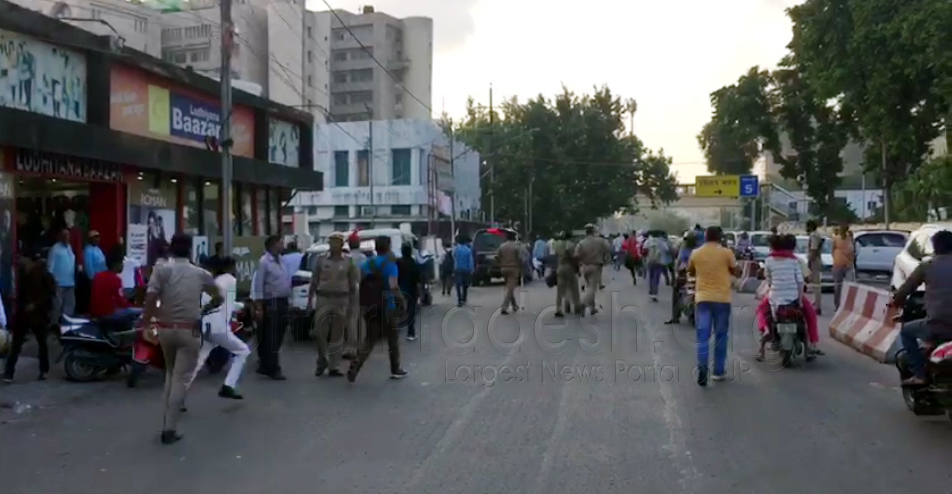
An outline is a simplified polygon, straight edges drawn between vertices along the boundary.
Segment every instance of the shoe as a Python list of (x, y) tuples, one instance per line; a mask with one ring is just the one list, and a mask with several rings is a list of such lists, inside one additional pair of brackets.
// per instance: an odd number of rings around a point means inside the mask
[(321, 377), (325, 372), (327, 368), (327, 366), (318, 366), (314, 373), (315, 377)]
[(927, 384), (926, 380), (918, 376), (914, 376), (909, 378), (902, 381), (901, 386), (922, 386)]
[(457, 307), (463, 307), (464, 305), (464, 303), (462, 302), (458, 302), (457, 305)]
[(395, 372), (392, 372), (390, 378), (393, 379), (401, 379), (407, 376), (408, 372), (402, 369), (400, 369)]
[(414, 335), (409, 335), (406, 337), (407, 341), (414, 341), (418, 338)]
[(356, 360), (356, 354), (354, 353), (348, 352), (341, 356), (345, 360), (351, 361)]
[(680, 321), (676, 319), (672, 319), (664, 322), (665, 325), (670, 325), (679, 324), (680, 322)]
[(658, 302), (658, 298), (656, 297), (652, 297), (652, 301), (654, 302)]
[(510, 314), (509, 311), (504, 309), (504, 310), (501, 311), (501, 314), (504, 315), (508, 315)]
[(47, 380), (46, 373), (43, 373), (41, 372), (38, 377), (37, 380), (39, 381), (43, 381)]
[(347, 372), (347, 378), (350, 383), (354, 383), (357, 377), (358, 373), (360, 369), (360, 366), (356, 360), (353, 360)]
[(590, 309), (590, 314), (593, 316), (597, 314), (598, 314), (599, 310), (597, 308), (594, 308)]
[(14, 380), (12, 376), (10, 377), (4, 377), (3, 379), (3, 383), (7, 384), (11, 384), (15, 381)]
[(273, 380), (278, 381), (283, 381), (287, 380), (286, 376), (282, 373), (279, 370), (279, 372), (272, 374), (267, 377), (269, 377)]
[(702, 367), (698, 367), (697, 380), (697, 384), (703, 387), (707, 386), (708, 382), (708, 370)]
[(727, 377), (726, 374), (715, 374), (710, 378), (714, 381), (720, 382), (721, 381), (725, 381)]
[(218, 395), (220, 397), (229, 399), (242, 400), (243, 396), (235, 390), (235, 388), (225, 385), (220, 388)]
[(187, 407), (183, 406), (179, 409), (180, 413), (187, 413), (188, 411)]
[(339, 377), (343, 377), (344, 373), (337, 369), (333, 369), (328, 372), (328, 377), (335, 377), (333, 378)]
[(554, 317), (559, 318), (563, 318), (565, 317), (564, 313), (560, 312), (556, 312), (554, 315)]
[(181, 440), (183, 437), (183, 435), (173, 430), (166, 430), (161, 433), (161, 443), (165, 445), (170, 445)]

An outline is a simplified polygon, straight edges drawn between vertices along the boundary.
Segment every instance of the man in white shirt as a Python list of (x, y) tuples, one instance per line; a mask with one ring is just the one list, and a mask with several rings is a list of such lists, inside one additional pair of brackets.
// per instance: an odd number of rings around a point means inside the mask
[(126, 255), (123, 260), (123, 267), (120, 276), (122, 282), (123, 296), (127, 299), (132, 299), (135, 294), (135, 290), (137, 285), (136, 280), (136, 271), (141, 265), (138, 260), (137, 260)]
[[(234, 355), (230, 367), (223, 384), (219, 391), (219, 397), (243, 400), (243, 396), (235, 390), (250, 352), (248, 346), (231, 331), (231, 321), (236, 308), (237, 279), (235, 275), (236, 262), (234, 258), (226, 257), (220, 263), (218, 276), (214, 279), (225, 302), (215, 310), (204, 317), (202, 322), (203, 332), (203, 339), (197, 364), (191, 379), (193, 381), (211, 353), (215, 348), (220, 346)], [(203, 304), (207, 303), (210, 297), (203, 296)]]

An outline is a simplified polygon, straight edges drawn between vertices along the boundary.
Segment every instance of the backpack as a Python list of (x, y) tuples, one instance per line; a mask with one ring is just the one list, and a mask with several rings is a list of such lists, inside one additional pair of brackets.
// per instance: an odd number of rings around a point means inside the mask
[(365, 319), (369, 320), (384, 315), (383, 311), (386, 307), (385, 293), (388, 291), (388, 280), (385, 279), (383, 269), (387, 263), (394, 262), (391, 258), (387, 257), (379, 264), (370, 259), (368, 259), (370, 269), (368, 273), (364, 274), (359, 283), (358, 290), (360, 308)]

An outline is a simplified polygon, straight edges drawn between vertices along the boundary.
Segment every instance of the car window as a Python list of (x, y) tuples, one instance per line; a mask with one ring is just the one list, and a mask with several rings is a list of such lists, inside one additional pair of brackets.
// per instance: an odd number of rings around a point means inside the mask
[(769, 236), (764, 234), (756, 234), (750, 236), (751, 241), (751, 245), (759, 247), (765, 247), (769, 246)]
[(880, 233), (872, 233), (857, 237), (856, 244), (859, 247), (887, 247), (900, 248), (905, 247), (906, 239), (902, 234)]
[(474, 236), (473, 245), (474, 250), (481, 252), (494, 251), (503, 243), (503, 238), (502, 236), (487, 232), (479, 232)]
[(901, 248), (905, 246), (907, 240), (906, 236), (899, 234), (882, 234), (883, 245), (886, 247), (896, 247)]

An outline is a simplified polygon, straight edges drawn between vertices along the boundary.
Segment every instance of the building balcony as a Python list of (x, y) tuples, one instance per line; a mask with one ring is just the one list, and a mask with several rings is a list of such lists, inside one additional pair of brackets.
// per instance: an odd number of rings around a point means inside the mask
[(397, 70), (401, 70), (408, 69), (411, 64), (411, 60), (404, 58), (400, 59), (392, 59), (387, 62), (387, 68), (392, 71)]

